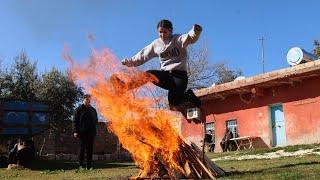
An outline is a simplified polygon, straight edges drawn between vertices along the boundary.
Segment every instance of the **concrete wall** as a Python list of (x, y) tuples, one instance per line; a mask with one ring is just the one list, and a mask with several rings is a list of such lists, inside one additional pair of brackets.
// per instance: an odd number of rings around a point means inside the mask
[[(215, 122), (216, 136), (216, 151), (222, 151), (219, 144), (224, 134), (227, 120), (237, 119), (238, 127), (238, 132), (240, 136), (254, 136), (258, 137), (254, 142), (255, 147), (272, 147), (272, 135), (271, 122), (269, 112), (270, 105), (278, 104), (282, 104), (284, 113), (286, 134), (286, 141), (287, 145), (318, 143), (320, 142), (320, 77), (314, 77), (298, 83), (278, 85), (270, 88), (264, 89), (263, 96), (253, 96), (250, 94), (230, 96), (223, 100), (213, 100), (205, 102), (202, 112), (207, 123), (211, 122)], [(203, 136), (203, 125), (192, 122), (188, 122), (185, 118), (182, 121), (182, 135), (187, 139), (191, 139), (202, 140)]]

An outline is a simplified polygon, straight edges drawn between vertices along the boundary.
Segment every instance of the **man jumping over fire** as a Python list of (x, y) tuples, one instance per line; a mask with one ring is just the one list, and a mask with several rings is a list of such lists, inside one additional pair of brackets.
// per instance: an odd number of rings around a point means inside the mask
[[(159, 57), (160, 61), (160, 70), (149, 70), (145, 72), (147, 76), (152, 76), (152, 83), (164, 89), (168, 90), (168, 99), (170, 107), (175, 106), (181, 104), (184, 99), (192, 103), (197, 107), (201, 107), (201, 102), (199, 98), (195, 95), (191, 89), (186, 91), (188, 82), (187, 63), (187, 49), (188, 45), (195, 43), (198, 39), (202, 30), (202, 26), (195, 24), (189, 32), (185, 34), (173, 34), (173, 30), (172, 23), (168, 20), (163, 19), (159, 22), (157, 26), (157, 30), (159, 34), (159, 38), (155, 39), (152, 43), (140, 50), (137, 54), (130, 58), (126, 58), (122, 60), (122, 64), (131, 67), (135, 67), (141, 65), (155, 57)], [(141, 82), (139, 83), (135, 83), (135, 87), (141, 85), (148, 82)], [(112, 76), (110, 80), (119, 80), (116, 76)]]

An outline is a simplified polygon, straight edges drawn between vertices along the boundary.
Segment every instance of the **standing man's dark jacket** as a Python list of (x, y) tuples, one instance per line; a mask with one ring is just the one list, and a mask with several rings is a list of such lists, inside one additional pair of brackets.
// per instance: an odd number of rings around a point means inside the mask
[(96, 134), (96, 124), (98, 121), (96, 109), (91, 106), (92, 105), (86, 106), (83, 104), (77, 108), (74, 116), (73, 127), (73, 131), (74, 133), (78, 133), (80, 135), (91, 135), (95, 136)]
[[(93, 150), (94, 138), (96, 134), (96, 124), (98, 120), (96, 110), (90, 104), (90, 96), (85, 96), (84, 100), (84, 104), (83, 104), (77, 108), (74, 116), (73, 129), (74, 137), (78, 137), (79, 139), (79, 168), (84, 168), (91, 169), (92, 167), (92, 160)], [(84, 160), (84, 154), (86, 151), (86, 165), (85, 167)]]

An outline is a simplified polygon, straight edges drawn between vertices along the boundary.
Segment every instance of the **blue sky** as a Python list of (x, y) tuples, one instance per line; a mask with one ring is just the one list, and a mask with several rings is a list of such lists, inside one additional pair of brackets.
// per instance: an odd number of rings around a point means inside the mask
[[(252, 76), (262, 72), (261, 63), (261, 48), (258, 40), (262, 35), (265, 39), (265, 70), (270, 71), (287, 67), (286, 54), (291, 47), (298, 46), (308, 51), (312, 50), (314, 38), (320, 40), (319, 14), (320, 0), (200, 0), (196, 1), (186, 0), (164, 0), (160, 1), (150, 0), (68, 0), (0, 0), (0, 57), (2, 65), (9, 64), (22, 50), (26, 52), (32, 60), (36, 60), (40, 71), (47, 70), (54, 66), (62, 70), (66, 69), (69, 65), (60, 57), (66, 43), (70, 48), (71, 55), (80, 60), (87, 58), (90, 53), (90, 47), (103, 48), (108, 48), (120, 59), (133, 55), (158, 36), (156, 30), (156, 25), (159, 20), (164, 18), (172, 20), (175, 33), (185, 33), (196, 23), (203, 25), (203, 32), (197, 44), (206, 44), (209, 50), (209, 58), (211, 62), (226, 61), (234, 68), (241, 68), (245, 76)], [(87, 33), (93, 34), (96, 40), (90, 44), (87, 39)]]

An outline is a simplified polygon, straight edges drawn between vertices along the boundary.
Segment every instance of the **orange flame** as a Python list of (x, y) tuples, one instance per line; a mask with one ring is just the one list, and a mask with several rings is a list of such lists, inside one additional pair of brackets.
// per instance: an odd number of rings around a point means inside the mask
[[(154, 157), (155, 153), (160, 154), (165, 160), (171, 168), (180, 169), (175, 156), (179, 150), (179, 142), (181, 139), (172, 124), (173, 120), (177, 119), (176, 114), (168, 110), (162, 110), (153, 108), (156, 102), (151, 98), (147, 96), (142, 96), (138, 89), (131, 89), (126, 86), (122, 86), (116, 81), (112, 81), (112, 75), (116, 75), (126, 84), (135, 84), (139, 86), (145, 82), (155, 81), (154, 77), (146, 76), (146, 73), (141, 72), (134, 68), (128, 68), (121, 65), (119, 60), (107, 49), (104, 49), (100, 52), (94, 49), (88, 61), (82, 64), (77, 64), (68, 54), (67, 48), (64, 52), (64, 57), (70, 64), (72, 77), (80, 83), (92, 96), (93, 100), (96, 104), (98, 111), (104, 118), (110, 122), (110, 130), (118, 136), (120, 142), (131, 154), (136, 163), (140, 168), (144, 169), (151, 157)], [(150, 83), (145, 85), (149, 87), (155, 87)]]

